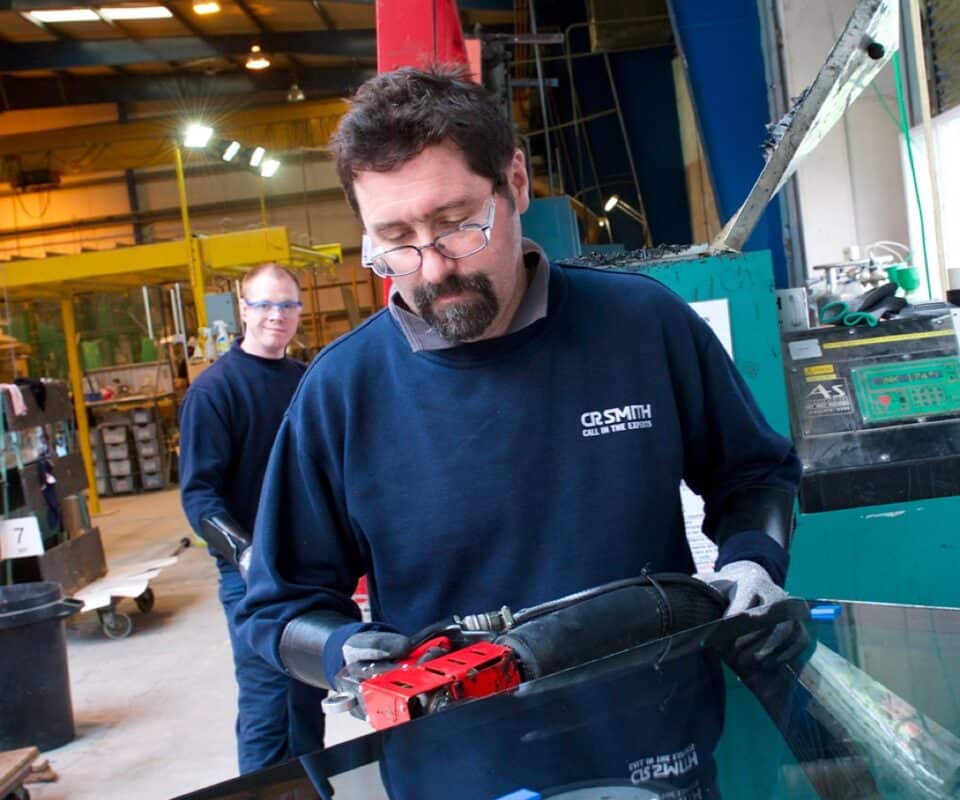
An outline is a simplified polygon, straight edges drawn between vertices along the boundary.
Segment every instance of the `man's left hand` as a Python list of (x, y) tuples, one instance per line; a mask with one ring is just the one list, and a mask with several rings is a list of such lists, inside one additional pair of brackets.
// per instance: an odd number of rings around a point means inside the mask
[[(728, 563), (717, 572), (701, 573), (694, 576), (710, 585), (728, 598), (729, 604), (724, 614), (725, 619), (744, 613), (762, 620), (771, 605), (787, 598), (787, 593), (772, 580), (766, 570), (757, 563), (745, 560)], [(810, 639), (803, 624), (798, 619), (774, 624), (768, 629), (759, 630), (739, 637), (734, 643), (731, 658), (743, 667), (759, 665), (763, 667), (772, 668), (792, 660), (804, 650)]]
[(786, 592), (773, 582), (766, 570), (757, 563), (745, 560), (732, 562), (722, 567), (718, 572), (700, 573), (694, 576), (715, 588), (728, 599), (729, 604), (724, 616), (731, 617), (749, 610), (769, 605), (787, 597)]

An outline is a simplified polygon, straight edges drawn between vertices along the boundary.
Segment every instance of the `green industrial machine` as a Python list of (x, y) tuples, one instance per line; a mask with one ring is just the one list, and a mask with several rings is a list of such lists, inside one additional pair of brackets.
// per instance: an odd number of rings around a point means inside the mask
[(587, 256), (578, 260), (651, 275), (691, 303), (723, 299), (728, 309), (733, 358), (771, 425), (794, 440), (805, 467), (787, 589), (798, 596), (960, 607), (960, 582), (956, 578), (960, 541), (957, 531), (960, 505), (960, 309), (929, 305), (916, 316), (882, 322), (875, 328), (825, 327), (779, 336), (771, 259), (765, 251), (669, 261), (631, 261), (631, 254), (602, 258)]
[(960, 309), (930, 303), (909, 315), (883, 322), (876, 327), (829, 327), (787, 334), (784, 345), (794, 441), (804, 465), (799, 524), (792, 557), (789, 588), (799, 595), (960, 607), (960, 584), (956, 576), (960, 503)]

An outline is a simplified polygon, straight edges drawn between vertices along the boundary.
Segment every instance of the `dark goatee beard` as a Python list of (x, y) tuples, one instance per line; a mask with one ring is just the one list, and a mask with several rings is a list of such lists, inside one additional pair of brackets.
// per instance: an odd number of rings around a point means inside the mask
[[(414, 290), (414, 300), (417, 311), (424, 321), (442, 337), (451, 342), (475, 340), (482, 336), (498, 315), (500, 308), (490, 279), (481, 272), (465, 276), (451, 275), (439, 284), (423, 283)], [(479, 297), (445, 305), (438, 313), (433, 308), (434, 301), (445, 296), (459, 294), (466, 291), (474, 291)]]

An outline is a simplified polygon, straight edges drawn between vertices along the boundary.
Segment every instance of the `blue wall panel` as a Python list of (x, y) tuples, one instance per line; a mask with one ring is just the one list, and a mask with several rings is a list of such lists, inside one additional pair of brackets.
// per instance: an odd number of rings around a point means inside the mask
[[(675, 28), (684, 56), (699, 124), (716, 193), (721, 220), (729, 219), (745, 199), (763, 165), (760, 147), (766, 135), (765, 126), (770, 120), (760, 24), (755, 0), (669, 0)], [(769, 250), (773, 259), (775, 280), (778, 287), (788, 287), (787, 265), (778, 203), (774, 200), (761, 219), (754, 233), (745, 245), (745, 250)]]

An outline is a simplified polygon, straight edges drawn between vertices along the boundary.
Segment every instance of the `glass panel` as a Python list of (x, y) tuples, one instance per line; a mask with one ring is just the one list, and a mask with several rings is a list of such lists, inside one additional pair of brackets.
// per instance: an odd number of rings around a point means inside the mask
[[(804, 623), (809, 642), (802, 655), (772, 669), (721, 666), (721, 654), (729, 660), (733, 642), (752, 627), (745, 617), (710, 624), (536, 680), (492, 697), (451, 706), (440, 712), (332, 747), (307, 757), (185, 796), (193, 800), (238, 798), (437, 799), (477, 800), (555, 798), (559, 800), (655, 800), (770, 800), (941, 799), (960, 797), (960, 610), (857, 603), (812, 603), (813, 618)], [(787, 601), (783, 619), (806, 613), (803, 601)]]

